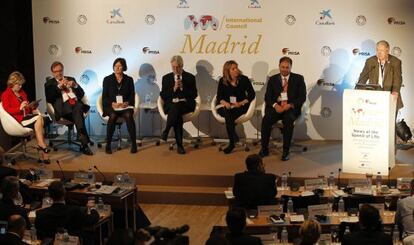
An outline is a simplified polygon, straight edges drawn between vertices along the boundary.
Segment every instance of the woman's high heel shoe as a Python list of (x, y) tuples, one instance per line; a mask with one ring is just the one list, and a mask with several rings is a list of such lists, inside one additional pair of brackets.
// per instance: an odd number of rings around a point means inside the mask
[(43, 151), (45, 153), (49, 153), (51, 150), (47, 147), (44, 148), (38, 145), (37, 148), (39, 150)]

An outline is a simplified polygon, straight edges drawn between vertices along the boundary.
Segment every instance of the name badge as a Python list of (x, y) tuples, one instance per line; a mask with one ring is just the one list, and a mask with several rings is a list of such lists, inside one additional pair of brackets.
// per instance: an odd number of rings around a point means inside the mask
[(281, 101), (287, 101), (288, 99), (288, 97), (287, 92), (282, 92), (281, 95)]
[(116, 103), (123, 103), (123, 96), (119, 95), (117, 95), (116, 98)]
[(230, 103), (236, 103), (237, 102), (237, 98), (234, 96), (230, 96)]

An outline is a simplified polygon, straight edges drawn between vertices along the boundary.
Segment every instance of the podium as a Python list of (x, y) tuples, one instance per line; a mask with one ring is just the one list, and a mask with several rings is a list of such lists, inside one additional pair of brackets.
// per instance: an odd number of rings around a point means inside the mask
[(389, 91), (381, 91), (359, 90), (345, 89), (343, 97), (343, 127), (342, 166), (343, 172), (364, 174), (368, 173), (377, 174), (378, 171), (383, 175), (388, 175), (389, 169), (395, 166), (395, 127), (396, 101)]

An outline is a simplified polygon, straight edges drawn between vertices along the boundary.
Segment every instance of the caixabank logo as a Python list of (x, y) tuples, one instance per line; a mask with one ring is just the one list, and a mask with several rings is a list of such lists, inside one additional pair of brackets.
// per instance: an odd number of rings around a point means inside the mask
[(261, 3), (260, 5), (259, 0), (249, 0), (250, 5), (249, 3), (248, 8), (254, 8), (258, 9), (256, 8), (261, 8)]
[(87, 16), (83, 14), (80, 14), (77, 18), (77, 23), (80, 25), (85, 25), (87, 22)]
[(189, 15), (185, 18), (184, 22), (184, 26), (185, 30), (193, 29), (193, 30), (197, 31), (199, 28), (204, 31), (208, 29), (215, 30), (217, 30), (219, 26), (219, 22), (217, 18), (211, 15), (201, 15), (199, 19), (194, 15)]
[(42, 20), (44, 24), (60, 24), (60, 21), (57, 19), (53, 19), (49, 17), (43, 17)]
[(321, 10), (319, 13), (320, 16), (319, 17), (315, 22), (316, 25), (335, 25), (335, 23), (332, 16), (331, 9), (327, 9), (329, 10)]
[(121, 9), (119, 8), (115, 9), (113, 9), (109, 12), (110, 14), (109, 18), (106, 21), (106, 23), (111, 24), (124, 24), (126, 23), (121, 13)]
[(112, 47), (112, 53), (115, 55), (120, 55), (122, 52), (122, 47), (118, 44), (114, 44)]
[(55, 44), (50, 44), (48, 48), (48, 52), (51, 56), (55, 57), (59, 57), (61, 54), (61, 49), (59, 45)]
[(92, 54), (92, 50), (88, 49), (83, 49), (82, 47), (78, 46), (77, 48), (76, 46), (74, 50), (76, 54)]
[(178, 0), (179, 4), (178, 2), (177, 8), (190, 8), (189, 3), (188, 5), (188, 0)]

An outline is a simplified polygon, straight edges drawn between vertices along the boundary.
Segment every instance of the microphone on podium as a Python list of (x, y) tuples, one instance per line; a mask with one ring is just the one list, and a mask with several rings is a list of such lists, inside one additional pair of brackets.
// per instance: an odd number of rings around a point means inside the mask
[(388, 179), (388, 187), (391, 188), (390, 181), (390, 175), (391, 167), (388, 167), (388, 177), (387, 175)]
[(105, 185), (111, 185), (114, 183), (111, 181), (107, 181), (105, 175), (100, 171), (96, 165), (92, 166), (95, 168), (93, 169), (96, 169), (100, 175), (101, 175), (103, 179), (102, 184)]
[(56, 162), (59, 168), (62, 175), (62, 179), (63, 183), (69, 182), (70, 180), (71, 179), (66, 179), (64, 173), (64, 172), (60, 164), (59, 160), (56, 160)]

